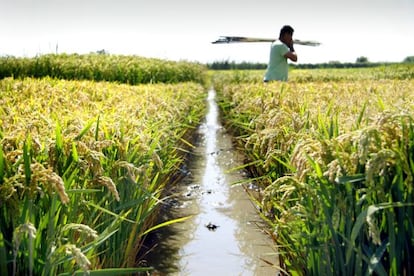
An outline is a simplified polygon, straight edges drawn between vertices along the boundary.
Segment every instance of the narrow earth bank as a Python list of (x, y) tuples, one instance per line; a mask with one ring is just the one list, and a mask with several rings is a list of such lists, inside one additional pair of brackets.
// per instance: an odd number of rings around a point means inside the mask
[(215, 99), (215, 90), (210, 90), (208, 96), (208, 113), (204, 123), (199, 127), (196, 146), (188, 163), (187, 176), (175, 187), (162, 212), (164, 219), (172, 219), (191, 215), (186, 221), (162, 228), (155, 235), (154, 242), (158, 244), (146, 258), (147, 264), (154, 267), (159, 275), (276, 275), (278, 270), (270, 264), (277, 265), (277, 255), (271, 239), (262, 231), (263, 223), (244, 188), (255, 188), (247, 183), (243, 171), (233, 169), (242, 166), (242, 156), (238, 154), (232, 145), (232, 138), (221, 125), (219, 121), (219, 111)]

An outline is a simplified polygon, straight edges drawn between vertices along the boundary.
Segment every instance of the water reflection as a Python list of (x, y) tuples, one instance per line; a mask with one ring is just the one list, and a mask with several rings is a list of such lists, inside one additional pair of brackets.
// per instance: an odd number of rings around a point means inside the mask
[(219, 123), (219, 111), (215, 99), (215, 90), (210, 90), (207, 100), (208, 104), (208, 111), (205, 122), (199, 129), (199, 139), (188, 169), (191, 173), (184, 179), (175, 192), (177, 196), (172, 198), (175, 202), (175, 208), (170, 208), (170, 212), (165, 214), (170, 218), (191, 215), (195, 215), (191, 219), (175, 224), (159, 233), (162, 242), (154, 252), (158, 260), (151, 260), (150, 264), (157, 268), (162, 273), (174, 275), (277, 275), (276, 269), (272, 268), (264, 261), (275, 263), (277, 259), (272, 243), (268, 236), (263, 233), (257, 225), (261, 223), (255, 209), (241, 185), (230, 185), (244, 178), (239, 171), (227, 172), (243, 163), (233, 149), (231, 138)]

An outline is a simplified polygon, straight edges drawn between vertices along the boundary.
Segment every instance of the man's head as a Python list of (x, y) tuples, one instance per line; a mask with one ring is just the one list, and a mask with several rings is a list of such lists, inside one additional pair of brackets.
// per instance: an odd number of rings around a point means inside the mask
[(292, 38), (294, 30), (291, 26), (287, 25), (286, 25), (282, 27), (280, 31), (279, 40), (283, 42), (283, 43), (290, 44), (292, 43)]

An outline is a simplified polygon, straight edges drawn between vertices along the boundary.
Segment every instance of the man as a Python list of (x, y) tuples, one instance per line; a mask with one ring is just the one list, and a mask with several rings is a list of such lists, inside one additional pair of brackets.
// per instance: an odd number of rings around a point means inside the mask
[(264, 82), (272, 81), (276, 80), (281, 81), (287, 81), (288, 77), (288, 65), (287, 58), (294, 62), (298, 61), (297, 60), (297, 56), (293, 47), (293, 38), (292, 38), (294, 30), (291, 26), (285, 24), (280, 31), (279, 39), (273, 42), (271, 46), (269, 61), (266, 72), (264, 78)]

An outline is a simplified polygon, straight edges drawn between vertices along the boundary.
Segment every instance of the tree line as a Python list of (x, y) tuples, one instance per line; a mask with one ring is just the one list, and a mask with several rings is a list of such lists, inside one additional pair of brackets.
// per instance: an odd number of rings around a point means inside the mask
[[(355, 62), (346, 62), (332, 61), (324, 63), (316, 63), (294, 64), (290, 64), (291, 67), (299, 69), (310, 69), (333, 68), (359, 68), (374, 67), (393, 64), (400, 63), (398, 62), (370, 62), (367, 57), (362, 56), (357, 58)], [(207, 67), (212, 70), (261, 70), (266, 69), (268, 63), (250, 62), (245, 62), (247, 61), (239, 62), (232, 61), (226, 60), (221, 61), (215, 61), (211, 63), (207, 63)], [(414, 56), (407, 56), (401, 63), (414, 63)]]

